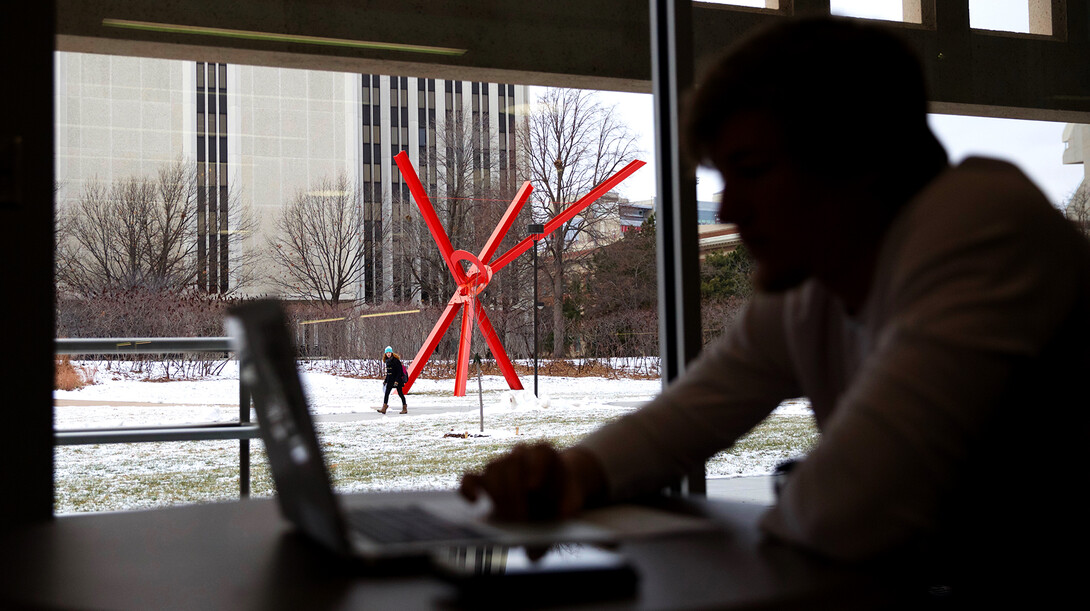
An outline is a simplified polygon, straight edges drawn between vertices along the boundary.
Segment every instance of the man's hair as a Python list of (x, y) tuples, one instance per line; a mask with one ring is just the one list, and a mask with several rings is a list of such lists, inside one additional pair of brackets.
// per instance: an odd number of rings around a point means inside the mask
[(891, 172), (898, 177), (917, 176), (908, 195), (947, 165), (946, 153), (930, 131), (926, 117), (927, 98), (922, 68), (913, 50), (888, 28), (844, 18), (817, 17), (785, 20), (752, 33), (735, 44), (706, 74), (690, 101), (682, 135), (684, 145), (691, 158), (700, 164), (709, 158), (725, 120), (742, 111), (765, 110), (783, 127), (793, 159), (806, 169), (833, 176), (851, 176), (868, 172)]

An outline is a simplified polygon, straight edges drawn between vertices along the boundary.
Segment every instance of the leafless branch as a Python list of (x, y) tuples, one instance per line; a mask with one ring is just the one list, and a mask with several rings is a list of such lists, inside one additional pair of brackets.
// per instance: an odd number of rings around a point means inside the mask
[[(635, 136), (613, 114), (613, 108), (601, 105), (593, 93), (579, 90), (549, 89), (544, 93), (519, 130), (519, 150), (535, 189), (534, 218), (544, 221), (556, 217), (566, 207), (634, 159), (638, 151)], [(552, 306), (554, 336), (563, 339), (565, 324), (563, 310), (565, 282), (564, 277), (565, 268), (578, 245), (596, 246), (604, 242), (605, 219), (617, 216), (616, 199), (602, 198), (547, 237), (544, 249), (547, 264), (544, 268), (550, 281), (554, 298)], [(554, 357), (566, 356), (565, 341), (555, 341)]]

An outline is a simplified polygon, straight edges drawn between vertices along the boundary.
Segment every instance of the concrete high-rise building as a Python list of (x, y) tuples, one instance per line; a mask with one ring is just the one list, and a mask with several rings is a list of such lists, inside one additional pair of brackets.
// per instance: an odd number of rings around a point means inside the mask
[[(364, 219), (361, 235), (365, 250), (365, 271), (349, 297), (371, 302), (421, 300), (411, 267), (417, 264), (419, 242), (408, 239), (401, 221), (419, 218), (408, 188), (393, 162), (394, 154), (407, 152), (430, 195), (451, 190), (454, 159), (465, 162), (471, 191), (516, 184), (515, 126), (528, 98), (526, 86), (371, 74), (360, 74), (59, 52), (55, 54), (55, 92), (58, 204), (77, 199), (89, 181), (111, 182), (135, 176), (153, 176), (161, 165), (178, 161), (195, 164), (198, 184), (197, 253), (202, 288), (211, 292), (233, 291), (244, 254), (230, 249), (253, 250), (264, 248), (280, 210), (296, 196), (342, 178), (359, 188)], [(245, 215), (254, 219), (254, 232), (238, 243), (225, 240)], [(277, 294), (275, 285), (259, 282), (246, 291), (256, 294)]]
[(1090, 190), (1090, 125), (1067, 123), (1062, 136), (1065, 147), (1063, 154), (1063, 164), (1083, 164), (1084, 177), (1077, 189), (1082, 190)]

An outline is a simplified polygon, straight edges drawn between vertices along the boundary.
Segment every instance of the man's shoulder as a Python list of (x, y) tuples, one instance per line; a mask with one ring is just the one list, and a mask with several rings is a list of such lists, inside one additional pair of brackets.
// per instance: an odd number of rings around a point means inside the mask
[(959, 171), (978, 171), (1023, 174), (1017, 166), (1010, 162), (1003, 159), (980, 156), (969, 156), (952, 168)]
[(966, 286), (995, 289), (1000, 279), (1020, 277), (1039, 291), (1040, 283), (1067, 284), (1080, 283), (1090, 276), (1090, 247), (1086, 239), (1016, 166), (1001, 160), (974, 157), (946, 170), (923, 189), (906, 205), (885, 236), (876, 276), (877, 292), (885, 295), (883, 307), (891, 307), (892, 294), (935, 295), (939, 285), (964, 291)]
[(948, 204), (954, 204), (954, 208), (990, 203), (1010, 202), (1025, 205), (1048, 205), (1047, 199), (1037, 186), (1015, 165), (1004, 160), (982, 157), (969, 157), (940, 175), (920, 193), (924, 202), (953, 197), (953, 201), (942, 202)]
[(1075, 232), (1059, 211), (1053, 207), (1040, 189), (1016, 166), (1003, 160), (981, 157), (970, 157), (939, 175), (910, 202), (901, 222), (901, 231), (912, 233), (925, 233), (927, 242), (939, 242), (944, 235), (956, 239), (970, 231), (986, 226), (998, 230), (1005, 228), (1016, 230), (1025, 237), (1048, 236)]

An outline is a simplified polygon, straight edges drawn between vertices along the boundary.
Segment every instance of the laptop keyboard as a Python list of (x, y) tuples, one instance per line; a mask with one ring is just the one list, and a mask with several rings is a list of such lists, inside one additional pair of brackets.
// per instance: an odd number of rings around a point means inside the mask
[(438, 542), (456, 540), (473, 540), (486, 538), (485, 533), (469, 525), (457, 524), (440, 517), (417, 505), (383, 506), (353, 508), (346, 513), (347, 522), (351, 529), (378, 543), (395, 543)]

